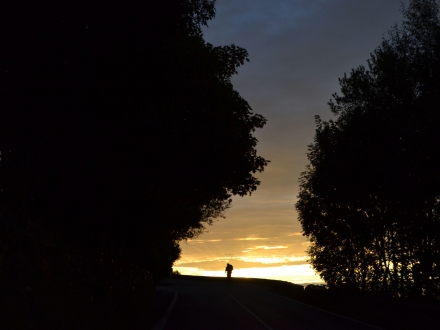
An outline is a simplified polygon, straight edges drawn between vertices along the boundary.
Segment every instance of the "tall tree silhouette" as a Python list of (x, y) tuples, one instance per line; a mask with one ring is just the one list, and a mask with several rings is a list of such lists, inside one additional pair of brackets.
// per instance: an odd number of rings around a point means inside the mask
[(264, 169), (268, 162), (256, 154), (257, 139), (251, 134), (267, 122), (262, 116), (254, 113), (249, 105), (233, 88), (230, 78), (248, 58), (246, 50), (235, 45), (215, 47), (204, 41), (201, 29), (215, 15), (214, 0), (156, 0), (129, 4), (98, 1), (29, 1), (25, 6), (16, 2), (2, 5), (0, 27), (3, 50), (0, 56), (0, 105), (1, 109), (0, 132), (2, 207), (9, 221), (24, 227), (24, 219), (38, 222), (46, 230), (62, 233), (67, 241), (124, 255), (147, 266), (159, 262), (155, 268), (169, 267), (181, 252), (177, 242), (197, 236), (229, 207), (231, 194), (246, 195), (255, 190), (260, 183), (253, 174)]
[(385, 291), (397, 296), (411, 296), (415, 295), (438, 296), (440, 292), (440, 252), (439, 183), (440, 157), (438, 151), (440, 144), (440, 101), (439, 97), (440, 79), (440, 39), (439, 4), (433, 0), (412, 0), (407, 8), (401, 7), (405, 20), (391, 29), (389, 35), (371, 55), (367, 67), (361, 66), (340, 79), (341, 95), (335, 94), (329, 104), (336, 120), (324, 121), (316, 117), (317, 128), (314, 143), (309, 146), (308, 156), (310, 163), (301, 176), (299, 199), (296, 205), (305, 235), (311, 239), (312, 244), (308, 250), (312, 265), (326, 282), (334, 286), (347, 285), (364, 291)]

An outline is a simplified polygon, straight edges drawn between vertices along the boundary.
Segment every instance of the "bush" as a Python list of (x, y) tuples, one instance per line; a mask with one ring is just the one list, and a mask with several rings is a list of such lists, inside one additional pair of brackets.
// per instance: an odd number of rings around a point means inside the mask
[(84, 329), (95, 328), (118, 329), (128, 325), (133, 317), (139, 316), (152, 300), (154, 294), (153, 277), (147, 272), (124, 261), (98, 251), (85, 251), (72, 247), (61, 247), (60, 242), (53, 242), (46, 236), (11, 230), (3, 230), (0, 237), (0, 328), (9, 329), (20, 329), (34, 327), (45, 329), (52, 328), (75, 329), (79, 327)]

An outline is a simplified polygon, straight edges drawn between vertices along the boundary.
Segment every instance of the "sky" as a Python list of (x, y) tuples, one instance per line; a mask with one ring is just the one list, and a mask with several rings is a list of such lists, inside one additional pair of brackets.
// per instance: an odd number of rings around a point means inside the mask
[(182, 256), (173, 267), (183, 274), (191, 275), (224, 276), (225, 263), (230, 262), (234, 267), (233, 276), (279, 279), (296, 283), (313, 283), (322, 281), (308, 263), (306, 250), (309, 243), (306, 237), (302, 236), (295, 205), (299, 189), (298, 180), (307, 163), (307, 145), (313, 142), (315, 130), (314, 116), (319, 115), (325, 120), (333, 117), (327, 104), (333, 93), (340, 91), (338, 79), (360, 65), (366, 65), (366, 61), (393, 25), (403, 20), (398, 0), (216, 0), (216, 17), (204, 31), (205, 40), (215, 46), (235, 44), (244, 48), (249, 52), (250, 62), (241, 67), (232, 80), (235, 89), (249, 102), (254, 112), (263, 115), (268, 121), (267, 125), (255, 134), (259, 142), (257, 149), (259, 154), (271, 162), (263, 173), (256, 175), (261, 181), (259, 188), (250, 196), (233, 198), (232, 208), (226, 212), (226, 218), (218, 221), (195, 240), (181, 243)]

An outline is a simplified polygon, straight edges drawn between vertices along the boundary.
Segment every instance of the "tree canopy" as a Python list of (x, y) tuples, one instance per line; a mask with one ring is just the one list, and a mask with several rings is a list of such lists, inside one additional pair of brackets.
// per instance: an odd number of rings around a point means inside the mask
[(385, 292), (400, 297), (419, 296), (432, 297), (440, 295), (440, 156), (438, 152), (440, 145), (440, 35), (439, 4), (434, 0), (412, 0), (407, 8), (402, 5), (404, 20), (400, 25), (395, 25), (371, 55), (366, 67), (361, 65), (340, 79), (341, 94), (334, 94), (329, 106), (336, 119), (327, 121), (316, 117), (316, 134), (308, 152), (309, 165), (301, 175), (299, 199), (296, 205), (304, 234), (311, 239), (309, 251), (311, 265), (328, 284), (335, 287), (348, 286), (356, 290)]
[(197, 236), (230, 206), (230, 196), (251, 194), (260, 183), (254, 174), (263, 171), (268, 162), (256, 152), (257, 139), (252, 135), (255, 130), (265, 125), (265, 118), (253, 112), (250, 106), (234, 89), (230, 78), (248, 58), (246, 50), (235, 45), (216, 47), (204, 41), (201, 28), (215, 15), (214, 0), (155, 0), (129, 3), (94, 1), (27, 1), (26, 5), (16, 2), (1, 5), (0, 35), (4, 50), (0, 55), (0, 94), (1, 208), (11, 223), (24, 226), (30, 219), (42, 229), (60, 233), (67, 241), (145, 260), (144, 265), (153, 263), (156, 259), (165, 260), (165, 267), (169, 267), (180, 254), (179, 241)]

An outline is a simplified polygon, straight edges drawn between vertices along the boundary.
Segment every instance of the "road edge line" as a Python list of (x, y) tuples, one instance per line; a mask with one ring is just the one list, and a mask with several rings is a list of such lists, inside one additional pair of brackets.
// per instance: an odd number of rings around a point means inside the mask
[(269, 330), (274, 330), (264, 322), (255, 314), (246, 307), (241, 303), (233, 296), (229, 293), (228, 294), (229, 296), (242, 307), (248, 312), (264, 326)]
[(176, 288), (176, 292), (175, 293), (172, 301), (168, 307), (165, 313), (162, 317), (155, 325), (152, 329), (153, 330), (162, 330), (164, 329), (172, 310), (177, 300), (178, 294), (178, 288), (177, 284), (173, 283), (174, 284)]

